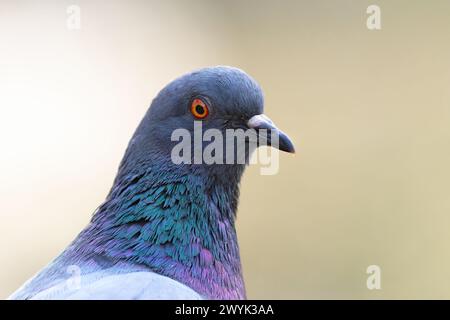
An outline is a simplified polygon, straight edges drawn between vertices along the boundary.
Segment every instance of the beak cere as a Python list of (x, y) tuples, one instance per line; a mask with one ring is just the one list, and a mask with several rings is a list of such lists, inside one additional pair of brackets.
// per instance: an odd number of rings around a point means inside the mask
[(261, 115), (256, 115), (250, 118), (247, 123), (248, 127), (257, 131), (258, 135), (258, 142), (264, 141), (267, 143), (261, 143), (261, 145), (267, 145), (289, 153), (295, 153), (295, 149), (293, 144), (289, 137), (275, 126), (275, 125), (268, 117), (263, 114), (259, 114)]

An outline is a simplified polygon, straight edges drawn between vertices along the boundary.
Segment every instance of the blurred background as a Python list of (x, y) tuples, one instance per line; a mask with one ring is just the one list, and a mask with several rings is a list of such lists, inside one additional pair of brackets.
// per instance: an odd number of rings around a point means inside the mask
[[(269, 1), (256, 0), (234, 1), (109, 1), (75, 0), (42, 1), (2, 0), (0, 4), (0, 298), (5, 298), (66, 247), (86, 224), (109, 190), (127, 143), (156, 93), (172, 79), (195, 68), (213, 65), (232, 65), (243, 69), (259, 81), (265, 92), (266, 112), (296, 143), (296, 155), (280, 154), (280, 173), (272, 176), (260, 176), (258, 166), (251, 166), (243, 178), (237, 224), (248, 297), (256, 299), (349, 299), (450, 298), (450, 34), (450, 1), (367, 1), (363, 0)], [(372, 4), (381, 7), (381, 30), (368, 30), (366, 8)], [(381, 269), (381, 290), (369, 290), (366, 285), (368, 265), (378, 265)], [(81, 8), (81, 30), (68, 28), (68, 8), (71, 4)]]

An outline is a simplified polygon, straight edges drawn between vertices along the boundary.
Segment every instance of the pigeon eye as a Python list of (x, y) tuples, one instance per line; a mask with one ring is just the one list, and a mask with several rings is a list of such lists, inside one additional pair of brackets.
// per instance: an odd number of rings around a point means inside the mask
[(204, 103), (201, 99), (197, 98), (192, 101), (191, 108), (191, 112), (194, 116), (195, 118), (199, 119), (203, 119), (207, 117), (209, 113), (209, 111), (208, 107), (205, 102)]

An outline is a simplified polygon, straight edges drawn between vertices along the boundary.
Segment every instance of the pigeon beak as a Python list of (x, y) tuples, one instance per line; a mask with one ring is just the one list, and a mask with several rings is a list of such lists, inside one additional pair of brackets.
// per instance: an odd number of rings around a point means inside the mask
[(248, 121), (247, 125), (249, 128), (257, 130), (259, 140), (267, 141), (261, 145), (267, 145), (289, 153), (295, 153), (295, 149), (293, 144), (289, 137), (275, 126), (275, 125), (268, 117), (263, 114), (252, 116)]

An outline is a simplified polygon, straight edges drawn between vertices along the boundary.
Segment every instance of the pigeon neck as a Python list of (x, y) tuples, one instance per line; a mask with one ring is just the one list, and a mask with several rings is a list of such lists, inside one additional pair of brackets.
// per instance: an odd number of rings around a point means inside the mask
[(96, 248), (102, 248), (101, 254), (114, 259), (121, 259), (148, 266), (151, 270), (184, 283), (209, 299), (245, 299), (245, 292), (235, 226), (235, 213), (239, 192), (237, 183), (215, 183), (208, 177), (200, 174), (187, 167), (173, 166), (166, 161), (146, 163), (145, 170), (136, 169), (129, 172), (120, 172), (106, 201), (95, 214), (90, 225), (84, 235), (87, 253), (94, 242)]

